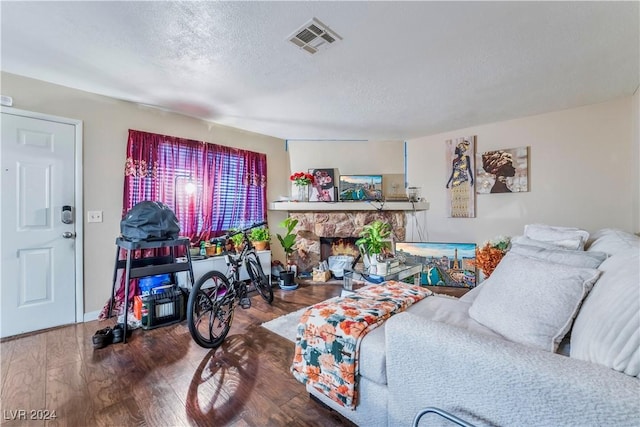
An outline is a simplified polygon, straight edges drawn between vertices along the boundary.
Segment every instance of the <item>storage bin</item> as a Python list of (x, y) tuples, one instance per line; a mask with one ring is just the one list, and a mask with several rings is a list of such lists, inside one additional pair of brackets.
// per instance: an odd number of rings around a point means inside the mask
[(142, 306), (141, 313), (142, 329), (153, 329), (162, 326), (164, 326), (182, 321), (185, 317), (185, 308), (183, 291), (179, 287), (171, 286), (159, 293), (154, 291), (150, 294), (141, 296)]
[(313, 270), (312, 276), (312, 280), (315, 282), (324, 282), (328, 281), (331, 277), (331, 272), (326, 270), (324, 271)]
[(141, 295), (148, 295), (152, 293), (152, 289), (166, 285), (171, 283), (171, 279), (169, 274), (161, 274), (159, 275), (149, 276), (140, 278), (138, 284), (140, 291)]

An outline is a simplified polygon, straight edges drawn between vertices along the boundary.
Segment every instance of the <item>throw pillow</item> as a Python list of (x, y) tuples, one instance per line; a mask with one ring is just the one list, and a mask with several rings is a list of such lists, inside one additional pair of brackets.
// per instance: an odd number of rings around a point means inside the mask
[(603, 252), (593, 251), (589, 252), (560, 249), (549, 249), (536, 246), (525, 245), (517, 243), (512, 245), (510, 251), (521, 255), (530, 257), (545, 261), (568, 265), (575, 267), (596, 268), (607, 258), (607, 254)]
[(574, 241), (575, 239), (579, 239), (579, 243), (577, 248), (573, 247), (567, 247), (567, 249), (577, 249), (582, 250), (589, 237), (589, 233), (587, 231), (572, 227), (551, 226), (543, 224), (529, 224), (524, 226), (524, 236), (536, 240), (554, 243), (563, 247), (566, 241)]
[(509, 252), (502, 260), (491, 276), (483, 283), (483, 287), (469, 309), (469, 316), (479, 323), (497, 332), (509, 340), (540, 349), (555, 352), (559, 343), (568, 331), (583, 299), (587, 294), (600, 274), (597, 269), (581, 268), (547, 262)]
[(617, 254), (603, 262), (600, 268), (604, 273), (586, 299), (577, 317), (571, 333), (570, 352), (571, 357), (603, 365), (631, 376), (640, 377), (640, 253), (637, 249), (630, 249), (625, 252)]
[(631, 249), (640, 250), (640, 238), (633, 234), (617, 229), (601, 229), (592, 234), (591, 237), (585, 246), (588, 251), (601, 251), (606, 253), (609, 255), (614, 255), (618, 253), (627, 251)]
[(580, 250), (583, 243), (582, 238), (578, 237), (564, 239), (552, 241), (544, 241), (532, 239), (525, 236), (516, 236), (511, 240), (511, 244), (519, 244), (531, 246), (535, 246), (543, 248), (552, 249)]

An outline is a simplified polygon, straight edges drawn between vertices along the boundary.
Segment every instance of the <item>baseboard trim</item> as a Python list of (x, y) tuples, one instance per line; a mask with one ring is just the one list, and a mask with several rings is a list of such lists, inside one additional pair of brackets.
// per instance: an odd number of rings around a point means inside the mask
[(98, 320), (99, 315), (101, 310), (98, 310), (96, 311), (85, 313), (84, 314), (83, 322), (88, 322), (96, 320)]

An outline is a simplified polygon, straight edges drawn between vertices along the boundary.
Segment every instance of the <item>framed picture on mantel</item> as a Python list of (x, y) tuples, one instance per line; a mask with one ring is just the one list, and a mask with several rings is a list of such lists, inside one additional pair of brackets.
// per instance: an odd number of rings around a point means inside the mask
[(335, 176), (334, 169), (309, 169), (309, 173), (313, 175), (314, 179), (314, 184), (310, 186), (309, 202), (331, 202), (335, 201)]

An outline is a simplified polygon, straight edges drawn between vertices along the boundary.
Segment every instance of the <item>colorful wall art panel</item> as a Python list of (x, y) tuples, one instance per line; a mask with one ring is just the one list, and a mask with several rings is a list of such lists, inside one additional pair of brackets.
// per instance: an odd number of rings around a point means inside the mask
[(446, 156), (448, 175), (448, 180), (446, 184), (448, 217), (457, 218), (471, 218), (475, 217), (475, 194), (474, 185), (475, 181), (473, 175), (475, 171), (475, 148), (476, 136), (469, 136), (450, 140), (446, 140)]

